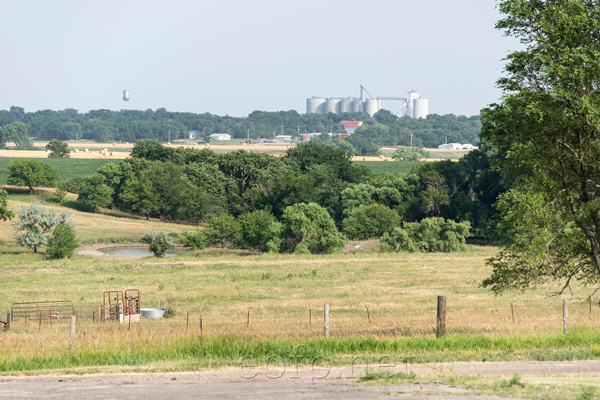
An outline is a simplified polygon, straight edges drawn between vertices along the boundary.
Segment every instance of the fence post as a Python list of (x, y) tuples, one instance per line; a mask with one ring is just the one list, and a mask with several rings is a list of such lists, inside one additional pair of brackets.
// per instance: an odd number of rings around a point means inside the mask
[(514, 312), (513, 303), (511, 303), (511, 308), (512, 320), (513, 324), (515, 323)]
[(568, 300), (564, 299), (566, 300), (563, 300), (563, 331), (565, 335), (567, 334), (568, 330)]
[(70, 337), (70, 353), (74, 355), (75, 349), (75, 327), (76, 319), (75, 315), (71, 315)]
[(437, 307), (437, 320), (436, 337), (439, 338), (444, 336), (446, 332), (446, 296), (438, 296)]
[(11, 316), (11, 313), (9, 309), (7, 312), (7, 318), (6, 329), (9, 330), (10, 330), (12, 314)]
[(325, 338), (329, 338), (329, 305), (327, 304), (325, 305), (324, 306), (324, 334)]
[(203, 319), (201, 314), (200, 316), (200, 322), (201, 338), (203, 335)]

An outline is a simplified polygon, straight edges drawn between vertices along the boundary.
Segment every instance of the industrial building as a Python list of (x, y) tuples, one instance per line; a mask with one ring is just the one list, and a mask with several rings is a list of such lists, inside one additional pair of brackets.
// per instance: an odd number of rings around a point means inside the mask
[[(408, 92), (407, 97), (374, 97), (370, 95), (362, 85), (360, 86), (361, 92), (360, 97), (332, 98), (315, 97), (307, 99), (306, 114), (321, 114), (331, 112), (337, 114), (348, 113), (352, 112), (359, 113), (365, 113), (372, 116), (380, 110), (382, 100), (396, 101), (400, 102), (401, 110), (396, 113), (402, 116), (408, 116), (412, 118), (426, 118), (428, 114), (428, 99), (421, 98), (419, 93), (412, 90)], [(369, 98), (364, 98), (363, 93), (369, 94)]]

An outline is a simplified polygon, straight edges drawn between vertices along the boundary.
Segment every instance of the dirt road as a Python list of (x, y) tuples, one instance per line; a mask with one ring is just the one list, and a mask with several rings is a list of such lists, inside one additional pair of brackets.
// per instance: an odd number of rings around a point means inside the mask
[[(0, 399), (30, 399), (37, 398), (78, 400), (115, 399), (197, 399), (201, 398), (260, 399), (387, 399), (399, 396), (403, 399), (448, 399), (449, 394), (453, 400), (476, 400), (501, 399), (496, 396), (474, 395), (464, 388), (457, 388), (441, 383), (419, 382), (419, 378), (442, 376), (494, 376), (507, 378), (517, 374), (523, 377), (553, 377), (558, 380), (567, 377), (587, 377), (600, 385), (600, 361), (574, 361), (570, 362), (494, 362), (446, 363), (415, 365), (366, 365), (339, 368), (273, 367), (260, 366), (216, 371), (150, 374), (110, 374), (22, 377), (0, 377)], [(418, 378), (401, 385), (383, 385), (367, 386), (356, 379), (367, 371), (414, 372)]]

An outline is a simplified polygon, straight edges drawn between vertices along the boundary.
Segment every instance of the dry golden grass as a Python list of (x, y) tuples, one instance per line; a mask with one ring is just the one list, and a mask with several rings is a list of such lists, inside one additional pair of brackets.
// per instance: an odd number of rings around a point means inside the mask
[[(562, 329), (562, 298), (548, 297), (551, 288), (520, 293), (513, 292), (497, 297), (479, 285), (491, 272), (484, 262), (498, 250), (493, 247), (469, 246), (466, 253), (433, 254), (411, 253), (388, 254), (373, 252), (326, 255), (259, 255), (248, 252), (213, 249), (186, 253), (175, 258), (158, 259), (151, 257), (134, 260), (102, 259), (80, 256), (65, 260), (47, 260), (44, 256), (6, 243), (11, 241), (12, 227), (8, 221), (0, 224), (0, 259), (0, 310), (4, 316), (14, 302), (65, 300), (100, 304), (103, 291), (136, 288), (142, 293), (142, 307), (156, 307), (157, 301), (173, 296), (178, 313), (174, 318), (133, 324), (131, 334), (126, 327), (112, 323), (103, 324), (79, 321), (76, 341), (84, 350), (121, 347), (127, 350), (144, 343), (156, 350), (197, 340), (200, 314), (203, 318), (203, 335), (207, 337), (238, 336), (253, 339), (304, 339), (321, 337), (323, 330), (323, 304), (330, 304), (330, 331), (332, 337), (368, 337), (433, 336), (435, 331), (437, 295), (446, 295), (448, 300), (448, 331), (452, 333), (469, 333), (496, 336), (516, 336), (557, 333)], [(0, 357), (32, 357), (45, 354), (63, 354), (68, 336), (67, 324), (39, 327), (34, 323), (15, 322), (10, 332), (1, 334)], [(180, 232), (194, 227), (115, 217), (69, 210), (83, 241), (137, 238), (150, 229)], [(585, 299), (592, 289), (577, 288), (578, 299), (570, 299), (569, 327), (600, 328), (600, 310), (593, 303), (591, 312)], [(37, 196), (19, 196), (8, 201), (11, 209), (35, 200)], [(49, 208), (61, 209), (56, 204), (44, 204)], [(514, 323), (511, 312), (511, 303), (514, 309)]]
[[(128, 241), (139, 238), (146, 232), (154, 230), (163, 230), (167, 232), (181, 232), (187, 230), (197, 229), (197, 227), (180, 224), (164, 223), (156, 220), (134, 219), (126, 216), (118, 217), (102, 214), (84, 212), (63, 207), (58, 204), (45, 201), (49, 198), (35, 195), (26, 196), (10, 197), (8, 201), (8, 206), (10, 210), (17, 214), (20, 207), (36, 201), (41, 201), (44, 208), (52, 209), (58, 212), (65, 210), (70, 214), (76, 230), (82, 242), (86, 243), (110, 239)], [(0, 242), (8, 243), (13, 242), (14, 229), (10, 221), (0, 221)], [(41, 188), (38, 193), (51, 193), (56, 189), (50, 188)], [(68, 193), (67, 200), (76, 200), (76, 195)]]

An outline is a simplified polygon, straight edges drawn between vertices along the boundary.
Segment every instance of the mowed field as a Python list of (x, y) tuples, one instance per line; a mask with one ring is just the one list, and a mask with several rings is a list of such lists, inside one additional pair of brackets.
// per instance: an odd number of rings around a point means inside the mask
[[(176, 316), (168, 319), (143, 321), (131, 326), (82, 320), (78, 323), (76, 339), (82, 365), (87, 362), (114, 365), (125, 353), (124, 365), (145, 365), (143, 354), (167, 354), (176, 361), (180, 351), (196, 351), (202, 340), (218, 341), (213, 343), (234, 340), (234, 347), (271, 340), (299, 342), (323, 338), (323, 305), (330, 305), (330, 335), (341, 340), (435, 339), (437, 295), (447, 295), (448, 333), (462, 339), (450, 339), (440, 351), (425, 342), (426, 348), (415, 348), (414, 353), (429, 352), (428, 360), (445, 358), (457, 360), (530, 357), (536, 346), (513, 349), (509, 339), (540, 335), (562, 336), (562, 298), (548, 297), (549, 291), (516, 292), (497, 297), (479, 285), (491, 273), (484, 261), (498, 251), (495, 247), (468, 246), (468, 252), (443, 254), (361, 252), (361, 243), (351, 243), (345, 253), (326, 255), (273, 255), (218, 249), (185, 252), (174, 258), (104, 259), (77, 255), (66, 260), (46, 260), (42, 250), (38, 254), (10, 243), (13, 231), (11, 222), (0, 222), (0, 310), (4, 316), (13, 303), (67, 300), (76, 304), (101, 305), (104, 291), (140, 289), (143, 307), (155, 307), (170, 297), (176, 306)], [(68, 351), (68, 324), (55, 321), (53, 325), (34, 321), (14, 323), (10, 331), (1, 333), (0, 360), (5, 360), (4, 368), (32, 368), (59, 360), (74, 362)], [(156, 230), (178, 233), (197, 227), (84, 213), (69, 209), (82, 242), (134, 241), (147, 231)], [(600, 325), (600, 309), (582, 300), (570, 299), (569, 329), (597, 332)], [(580, 356), (588, 357), (600, 352), (596, 333), (574, 347)], [(23, 204), (46, 199), (35, 195), (10, 195), (9, 206), (13, 211)], [(482, 340), (481, 336), (497, 340), (496, 349), (484, 351), (469, 350), (469, 344)], [(233, 353), (237, 363), (245, 350), (229, 348), (228, 357)], [(579, 299), (585, 299), (586, 289), (578, 288)], [(61, 209), (56, 204), (44, 203), (47, 208)], [(560, 339), (565, 351), (573, 350)], [(545, 346), (555, 346), (552, 338)], [(169, 365), (155, 368), (180, 368)]]

